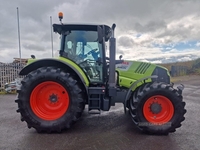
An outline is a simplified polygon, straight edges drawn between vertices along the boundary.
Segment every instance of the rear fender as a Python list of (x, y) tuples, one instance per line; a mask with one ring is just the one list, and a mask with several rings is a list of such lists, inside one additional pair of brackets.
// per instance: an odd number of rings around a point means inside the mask
[(81, 80), (85, 87), (88, 87), (89, 85), (89, 81), (87, 77), (83, 71), (78, 65), (71, 61), (67, 59), (64, 61), (56, 59), (40, 59), (42, 60), (38, 60), (33, 62), (26, 66), (20, 71), (19, 75), (26, 75), (35, 70), (42, 67), (53, 67), (60, 68), (66, 71), (75, 73), (80, 80)]

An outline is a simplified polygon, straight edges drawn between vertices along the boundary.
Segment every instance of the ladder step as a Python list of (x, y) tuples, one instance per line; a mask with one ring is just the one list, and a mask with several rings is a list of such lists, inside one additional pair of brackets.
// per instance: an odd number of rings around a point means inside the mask
[(101, 110), (101, 101), (103, 97), (103, 96), (105, 93), (105, 87), (89, 87), (88, 92), (88, 113), (91, 114), (100, 114)]
[(100, 114), (102, 112), (99, 110), (94, 110), (94, 109), (87, 112), (90, 114)]
[(91, 109), (89, 110), (96, 109), (100, 110), (99, 106), (92, 106), (88, 108)]
[(100, 101), (100, 99), (98, 98), (90, 98), (90, 101)]

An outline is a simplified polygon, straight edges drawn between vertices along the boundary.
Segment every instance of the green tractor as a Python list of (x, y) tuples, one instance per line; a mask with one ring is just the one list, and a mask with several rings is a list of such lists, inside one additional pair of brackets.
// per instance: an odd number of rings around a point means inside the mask
[[(21, 115), (21, 120), (27, 122), (28, 128), (34, 128), (39, 132), (60, 132), (65, 129), (70, 128), (81, 116), (86, 105), (88, 105), (88, 114), (98, 114), (102, 111), (109, 111), (110, 107), (115, 105), (115, 103), (124, 103), (124, 111), (129, 113), (134, 123), (138, 128), (146, 133), (153, 134), (167, 134), (174, 131), (181, 126), (181, 122), (184, 121), (185, 108), (185, 102), (183, 102), (182, 91), (185, 86), (179, 85), (175, 89), (170, 81), (170, 75), (167, 69), (154, 64), (143, 62), (122, 60), (122, 56), (117, 60), (115, 59), (116, 53), (116, 41), (114, 34), (115, 24), (110, 27), (106, 25), (72, 24), (62, 24), (62, 13), (60, 13), (60, 17), (61, 24), (53, 24), (53, 28), (54, 32), (59, 33), (61, 37), (60, 49), (59, 54), (59, 58), (41, 59), (30, 59), (26, 65), (19, 74), (25, 76), (22, 81), (22, 84), (18, 92), (17, 100), (15, 101), (18, 105), (18, 111)], [(107, 57), (105, 47), (109, 40), (109, 58)]]

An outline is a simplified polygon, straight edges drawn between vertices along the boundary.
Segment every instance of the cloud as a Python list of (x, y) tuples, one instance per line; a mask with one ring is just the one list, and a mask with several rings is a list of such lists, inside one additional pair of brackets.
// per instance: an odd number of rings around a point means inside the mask
[(200, 42), (197, 42), (196, 45), (198, 47), (200, 47)]
[[(196, 0), (172, 0), (164, 1), (156, 0), (152, 1), (144, 0), (123, 0), (125, 1), (117, 0), (104, 0), (100, 1), (96, 0), (67, 0), (69, 1), (62, 0), (57, 1), (49, 0), (33, 0), (19, 0), (15, 1), (7, 0), (0, 0), (1, 4), (0, 9), (0, 61), (10, 62), (13, 57), (18, 57), (18, 42), (16, 8), (19, 7), (20, 19), (21, 47), (22, 45), (22, 57), (26, 58), (30, 57), (30, 53), (36, 54), (38, 58), (51, 57), (50, 16), (52, 16), (53, 22), (58, 23), (57, 15), (61, 10), (64, 14), (63, 22), (68, 23), (74, 22), (89, 23), (95, 23), (112, 25), (113, 22), (117, 24), (116, 32), (117, 44), (117, 55), (123, 54), (125, 59), (132, 59), (155, 62), (179, 61), (193, 59), (200, 56), (198, 55), (200, 48), (199, 40), (200, 38), (200, 8), (199, 10), (200, 1)], [(58, 34), (53, 34), (54, 40), (54, 51), (58, 50), (60, 43)], [(193, 41), (192, 47), (188, 45)], [(182, 43), (182, 47), (180, 49), (180, 43)]]
[(126, 48), (132, 47), (134, 44), (134, 43), (133, 39), (129, 36), (125, 35), (126, 36), (120, 36), (118, 40), (119, 41), (118, 45), (120, 45)]

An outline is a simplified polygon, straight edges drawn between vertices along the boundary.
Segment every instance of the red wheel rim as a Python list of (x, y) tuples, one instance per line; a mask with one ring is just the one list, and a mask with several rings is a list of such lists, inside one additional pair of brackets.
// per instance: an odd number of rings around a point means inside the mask
[[(172, 103), (167, 97), (159, 95), (157, 95), (149, 98), (145, 103), (143, 108), (143, 112), (145, 119), (151, 123), (161, 125), (166, 123), (170, 121), (174, 114), (174, 108)], [(156, 111), (158, 112), (153, 111), (152, 108), (153, 104), (154, 106), (156, 105), (158, 109)]]
[(61, 85), (55, 82), (51, 81), (45, 81), (47, 82), (43, 82), (36, 86), (33, 90), (30, 97), (30, 105), (32, 110), (36, 116), (44, 120), (55, 120), (63, 116), (67, 110), (69, 106), (69, 97), (68, 93), (65, 88)]

